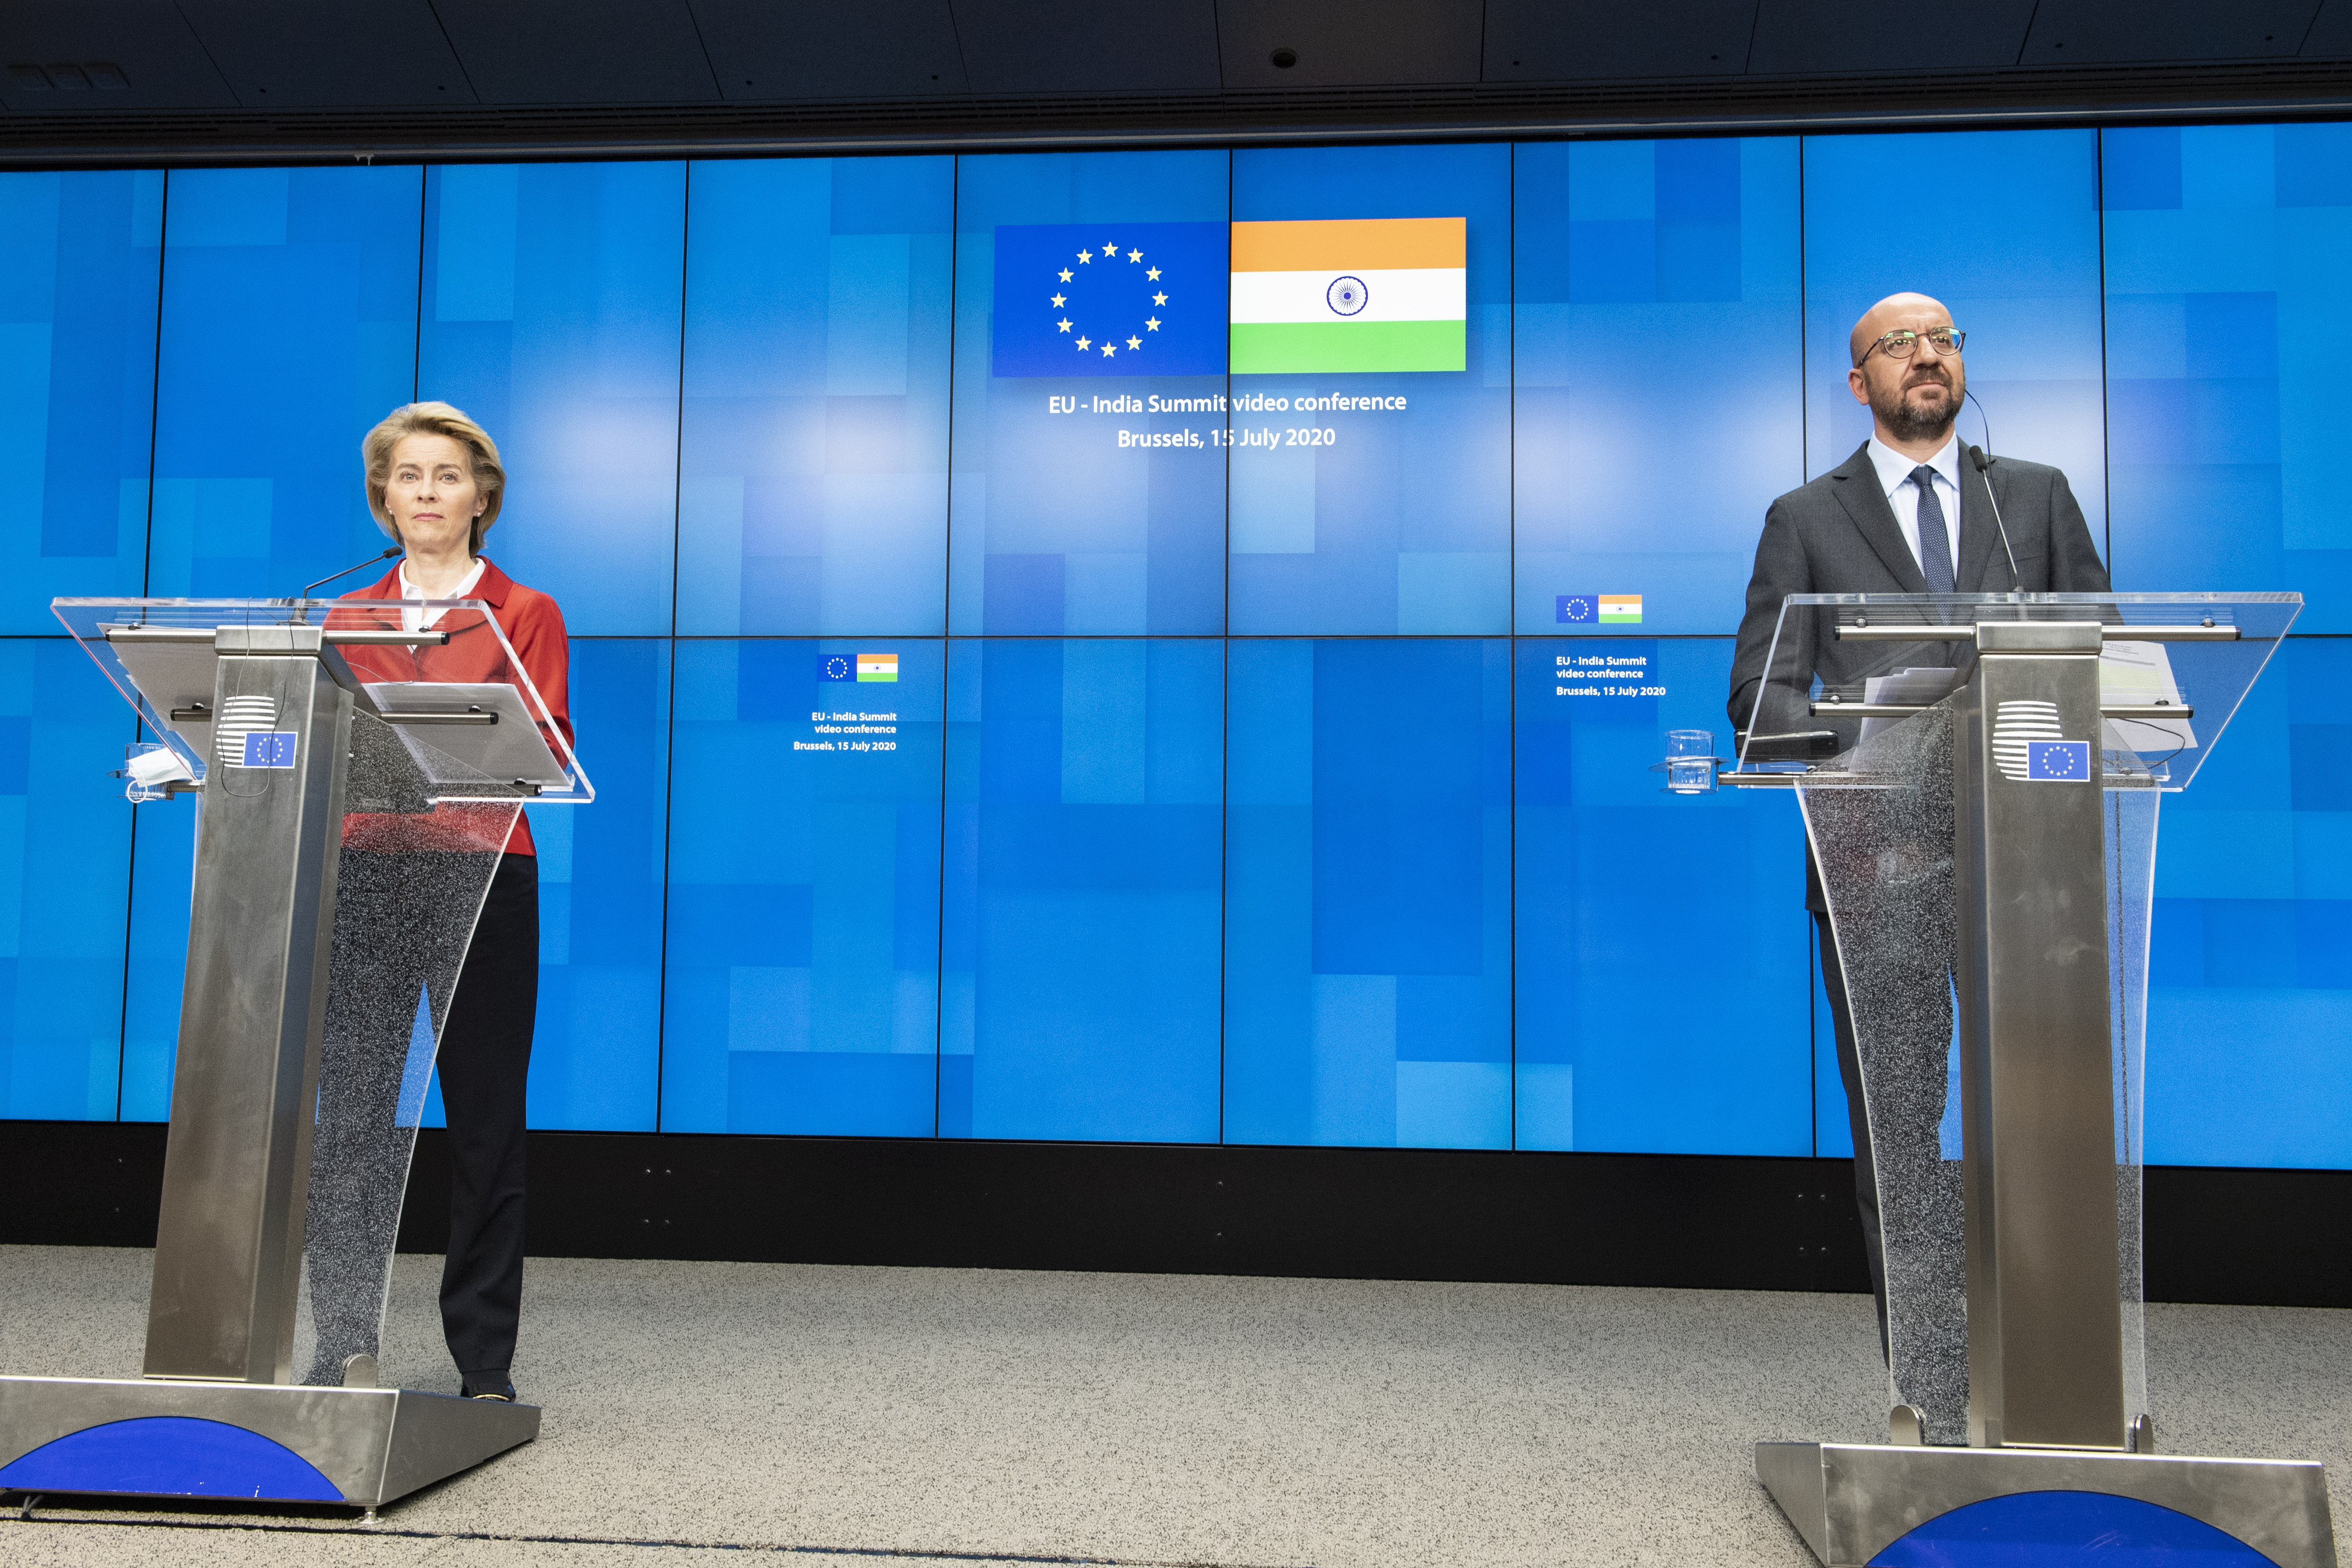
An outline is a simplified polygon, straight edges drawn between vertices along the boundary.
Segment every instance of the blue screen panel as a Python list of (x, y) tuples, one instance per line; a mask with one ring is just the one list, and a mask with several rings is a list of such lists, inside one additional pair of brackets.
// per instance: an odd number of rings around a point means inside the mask
[[(1227, 153), (1189, 152), (965, 157), (959, 162), (950, 630), (962, 634), (1213, 634), (1223, 629), (1225, 509), (1224, 375), (1151, 372), (1150, 319), (1195, 329), (1226, 311), (1223, 233), (1228, 218)], [(1067, 338), (1073, 362), (1089, 355), (1088, 373), (1041, 374), (1034, 340)], [(1108, 322), (1090, 319), (1074, 287), (1100, 267), (1119, 273), (1122, 291), (1092, 302)], [(1061, 264), (1048, 265), (1037, 227), (1080, 225), (1087, 233)], [(1104, 346), (1126, 354), (1129, 338), (1139, 342), (1130, 361), (1101, 358)], [(997, 319), (1017, 299), (1026, 315)]]
[(1649, 765), (1662, 758), (1668, 728), (1721, 729), (1732, 646), (1727, 639), (1570, 639), (1520, 642), (1517, 671), (1518, 1147), (1781, 1155), (1812, 1153), (1803, 832), (1793, 799), (1783, 792), (1725, 791), (1698, 799), (1668, 795)]
[[(169, 178), (148, 593), (160, 596), (286, 596), (386, 545), (366, 507), (360, 443), (372, 425), (415, 394), (419, 172), (417, 168), (178, 170)], [(223, 410), (268, 411), (266, 424), (223, 421)]]
[[(1511, 148), (1497, 145), (1244, 151), (1234, 154), (1234, 217), (1237, 222), (1423, 218), (1466, 219), (1465, 369), (1234, 375), (1234, 444), (1231, 467), (1231, 626), (1236, 634), (1505, 633), (1510, 629)], [(1322, 399), (1402, 398), (1404, 406), (1331, 411)]]
[(1228, 840), (1226, 1141), (1239, 1143), (1508, 1148), (1511, 1141), (1509, 644), (1498, 640), (1281, 640), (1233, 643)]
[(2326, 333), (2307, 326), (2330, 312), (2352, 226), (2352, 125), (2126, 130), (2104, 135), (2115, 563), (2118, 589), (2271, 589), (2302, 591), (2308, 602), (2297, 632), (2352, 631), (2352, 525), (2341, 500), (2352, 441), (2331, 413), (2336, 368)]
[(2342, 1044), (2352, 1033), (2352, 731), (2342, 700), (2352, 676), (2352, 642), (2302, 638), (2289, 640), (2250, 695), (2190, 789), (2164, 799), (2159, 827), (2150, 964), (2147, 1079), (2147, 1159), (2161, 1164), (2352, 1167), (2352, 1067)]
[(683, 634), (939, 635), (945, 624), (953, 160), (942, 157), (697, 162), (690, 171), (678, 547), (678, 630)]
[[(600, 791), (591, 805), (529, 809), (541, 875), (541, 970), (528, 1109), (531, 1126), (574, 1130), (653, 1130), (657, 1084), (668, 649), (655, 641), (580, 639), (571, 643), (572, 708), (583, 761)], [(141, 807), (130, 928), (131, 962), (124, 1019), (124, 1120), (167, 1119), (186, 947), (194, 843), (194, 812), (175, 800)], [(436, 1074), (422, 1124), (445, 1124)]]
[(647, 1132), (656, 1128), (659, 1068), (664, 840), (667, 822), (671, 645), (666, 641), (588, 638), (571, 643), (571, 706), (581, 762), (597, 786), (597, 800), (585, 806), (527, 807), (540, 866), (542, 967), (527, 1113), (532, 1127)]
[(198, 805), (194, 796), (143, 803), (135, 809), (123, 1003), (121, 1116), (124, 1121), (168, 1121), (189, 931)]
[(574, 636), (667, 634), (672, 628), (686, 167), (679, 162), (436, 167), (427, 173), (418, 396), (454, 403), (480, 422), (499, 444), (509, 484), (503, 511), (484, 548), (510, 576), (557, 596)]
[[(1638, 598), (1639, 625), (1644, 632), (1728, 632), (1737, 628), (1764, 513), (1774, 497), (1803, 482), (1804, 368), (1800, 269), (1798, 141), (1777, 140), (1529, 143), (1516, 150), (1515, 627), (1523, 635), (1605, 630), (1573, 619), (1562, 599)], [(1694, 397), (1726, 415), (1706, 419), (1706, 437), (1694, 445)]]
[(1853, 1153), (1850, 1106), (1837, 1058), (1834, 1026), (1820, 962), (1819, 925), (1808, 916), (1808, 924), (1814, 928), (1807, 945), (1811, 967), (1810, 1023), (1812, 1042), (1813, 1154), (1818, 1157), (1849, 1158)]
[(664, 1131), (926, 1136), (935, 1134), (943, 644), (937, 641), (682, 641), (679, 653), (662, 1118)]
[(950, 655), (939, 1132), (956, 1137), (1211, 1142), (1218, 1139), (1220, 810), (1223, 647), (1215, 641), (1126, 640), (952, 642)]
[(14, 477), (8, 516), (0, 529), (0, 634), (50, 634), (58, 629), (47, 605), (51, 596), (137, 595), (143, 583), (164, 175), (148, 172), (0, 173), (0, 467)]
[(119, 767), (136, 727), (128, 708), (78, 644), (62, 638), (0, 640), (0, 1117), (110, 1120), (116, 1115), (121, 1056), (125, 890), (130, 850), (131, 810), (107, 770)]
[(1842, 465), (1871, 434), (1870, 416), (1844, 384), (1852, 326), (1874, 301), (1898, 291), (1923, 291), (1943, 301), (1969, 337), (1964, 359), (1970, 389), (1984, 406), (1961, 414), (1960, 438), (2007, 455), (2063, 468), (2104, 553), (2106, 520), (2103, 419), (2096, 131), (2048, 131), (1806, 138), (1804, 153), (1808, 399), (1806, 474), (1813, 476)]

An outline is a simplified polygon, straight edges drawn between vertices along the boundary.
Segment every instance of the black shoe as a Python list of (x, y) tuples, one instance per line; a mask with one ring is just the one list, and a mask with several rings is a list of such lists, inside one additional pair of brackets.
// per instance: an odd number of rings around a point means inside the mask
[(513, 1403), (517, 1397), (515, 1386), (510, 1381), (498, 1383), (479, 1382), (467, 1378), (462, 1385), (462, 1396), (472, 1399), (485, 1399)]

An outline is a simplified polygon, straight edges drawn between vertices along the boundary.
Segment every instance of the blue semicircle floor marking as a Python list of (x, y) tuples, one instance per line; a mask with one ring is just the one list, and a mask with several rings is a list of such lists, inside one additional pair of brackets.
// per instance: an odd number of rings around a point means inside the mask
[(2128, 1498), (2084, 1491), (2054, 1490), (2013, 1494), (1963, 1506), (1921, 1524), (1872, 1558), (1871, 1568), (2276, 1568), (2272, 1559), (2212, 1526), (2173, 1510)]
[(341, 1503), (344, 1496), (319, 1469), (290, 1449), (266, 1437), (226, 1423), (185, 1416), (150, 1416), (112, 1422), (70, 1433), (28, 1452), (0, 1469), (0, 1490), (118, 1493)]

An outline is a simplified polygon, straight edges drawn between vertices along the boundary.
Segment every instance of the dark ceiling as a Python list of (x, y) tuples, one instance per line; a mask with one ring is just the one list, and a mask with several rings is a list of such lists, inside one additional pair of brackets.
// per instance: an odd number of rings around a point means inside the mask
[(1503, 131), (2052, 120), (2075, 113), (2352, 112), (2352, 0), (0, 0), (0, 160), (23, 163), (131, 158), (485, 156), (695, 147), (954, 145)]

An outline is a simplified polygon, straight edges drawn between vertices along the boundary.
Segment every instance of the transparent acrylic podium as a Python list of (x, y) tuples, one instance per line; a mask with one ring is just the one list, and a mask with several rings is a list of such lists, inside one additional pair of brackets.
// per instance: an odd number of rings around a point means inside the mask
[[(1759, 1443), (1757, 1472), (1824, 1563), (1867, 1564), (1909, 1531), (1954, 1511), (2032, 1491), (2129, 1498), (2203, 1522), (2289, 1568), (2336, 1563), (2323, 1473), (2317, 1463), (2159, 1456), (2149, 1412), (2141, 1309), (2140, 1202), (2149, 919), (2160, 796), (2189, 786), (2300, 609), (2297, 594), (1795, 595), (1787, 600), (1727, 785), (1794, 789), (1821, 873), (1853, 1019), (1878, 1189), (1887, 1299), (1889, 1444)], [(1952, 1147), (1948, 1087), (1958, 1023), (1959, 1147)]]
[(524, 802), (585, 804), (594, 791), (488, 610), (478, 601), (58, 600), (54, 610), (158, 739), (130, 768), (133, 800), (194, 795), (198, 824), (188, 956), (142, 1376), (137, 1379), (0, 1378), (0, 1490), (278, 1500), (373, 1507), (536, 1437), (536, 1407), (376, 1386), (377, 1355), (402, 1199), (439, 1034), (490, 881)]

